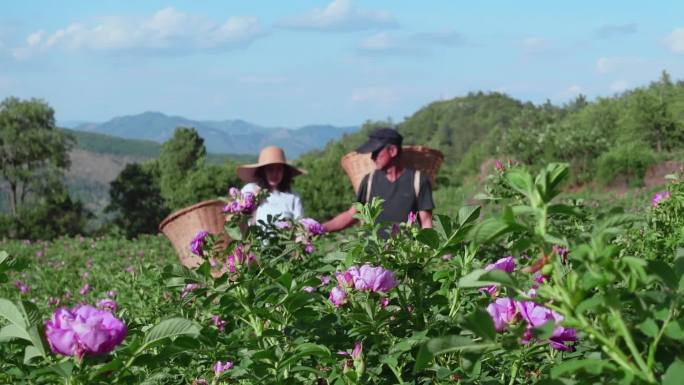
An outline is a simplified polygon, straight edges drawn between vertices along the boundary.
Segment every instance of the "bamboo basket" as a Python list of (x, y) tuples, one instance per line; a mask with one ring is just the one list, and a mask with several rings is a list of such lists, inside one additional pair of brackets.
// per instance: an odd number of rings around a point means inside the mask
[[(203, 230), (215, 235), (220, 233), (223, 229), (225, 221), (225, 213), (222, 212), (226, 202), (216, 199), (204, 201), (177, 211), (166, 217), (159, 225), (159, 229), (171, 242), (182, 264), (187, 267), (191, 268), (199, 266), (203, 261), (201, 257), (193, 254), (190, 249), (190, 244), (192, 240), (198, 232)], [(218, 242), (217, 246), (222, 247), (226, 246), (229, 239), (225, 239), (224, 242)]]
[[(443, 162), (444, 158), (443, 154), (438, 150), (423, 146), (402, 146), (402, 160), (405, 166), (417, 170), (419, 170), (427, 176), (433, 189), (436, 187), (436, 176)], [(376, 168), (370, 153), (364, 153), (350, 152), (341, 159), (341, 165), (348, 177), (356, 193), (358, 192), (362, 179)]]

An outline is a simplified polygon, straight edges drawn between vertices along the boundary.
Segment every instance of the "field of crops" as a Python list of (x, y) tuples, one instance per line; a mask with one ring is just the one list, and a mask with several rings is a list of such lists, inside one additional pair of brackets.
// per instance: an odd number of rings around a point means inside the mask
[(206, 261), (195, 271), (181, 266), (169, 241), (162, 236), (146, 236), (133, 241), (110, 238), (63, 238), (50, 242), (8, 241), (0, 243), (0, 384), (633, 384), (680, 384), (684, 371), (684, 183), (676, 180), (644, 206), (637, 216), (617, 209), (604, 210), (564, 198), (559, 190), (569, 171), (564, 164), (551, 164), (535, 176), (519, 166), (497, 170), (490, 180), (485, 211), (479, 206), (463, 206), (454, 217), (436, 216), (434, 229), (420, 229), (411, 219), (390, 229), (389, 240), (378, 237), (374, 221), (379, 209), (378, 201), (360, 209), (361, 226), (343, 235), (322, 234), (316, 221), (277, 221), (240, 231), (240, 225), (249, 214), (236, 198), (226, 230), (234, 241), (226, 248), (214, 247), (216, 238), (199, 233), (187, 247)]

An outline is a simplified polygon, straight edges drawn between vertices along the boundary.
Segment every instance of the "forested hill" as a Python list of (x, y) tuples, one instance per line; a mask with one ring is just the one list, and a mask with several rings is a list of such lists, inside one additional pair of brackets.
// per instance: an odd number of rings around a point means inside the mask
[[(497, 158), (535, 166), (555, 161), (569, 162), (572, 172), (572, 183), (608, 185), (619, 179), (630, 186), (641, 186), (646, 171), (658, 162), (670, 159), (681, 159), (684, 146), (684, 81), (673, 82), (664, 71), (659, 79), (647, 86), (590, 102), (582, 95), (564, 105), (525, 103), (499, 93), (471, 93), (466, 96), (429, 104), (399, 124), (397, 128), (405, 138), (405, 144), (422, 144), (441, 150), (445, 155), (445, 163), (440, 173), (439, 186), (451, 196), (459, 195), (460, 191), (452, 190), (479, 176), (481, 167), (486, 161)], [(339, 165), (340, 158), (360, 144), (372, 128), (387, 123), (368, 121), (357, 134), (346, 135), (340, 140), (329, 144), (325, 150), (304, 154), (298, 164), (310, 170), (310, 175), (296, 182), (312, 215), (327, 217), (336, 211), (348, 207), (353, 200), (353, 193), (349, 183)], [(462, 199), (438, 195), (438, 206), (462, 204)]]

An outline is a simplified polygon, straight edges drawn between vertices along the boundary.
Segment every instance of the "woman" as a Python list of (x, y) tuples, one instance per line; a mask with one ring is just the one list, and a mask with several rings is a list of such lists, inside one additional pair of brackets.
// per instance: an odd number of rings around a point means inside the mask
[(258, 207), (255, 214), (255, 220), (267, 222), (268, 215), (297, 220), (303, 216), (303, 210), (300, 197), (296, 194), (291, 192), (291, 184), (294, 177), (301, 174), (306, 174), (305, 170), (287, 164), (283, 149), (275, 146), (270, 146), (262, 149), (256, 164), (238, 166), (237, 175), (242, 181), (247, 183), (242, 189), (242, 193), (249, 192), (256, 194), (263, 189), (269, 190), (270, 195)]

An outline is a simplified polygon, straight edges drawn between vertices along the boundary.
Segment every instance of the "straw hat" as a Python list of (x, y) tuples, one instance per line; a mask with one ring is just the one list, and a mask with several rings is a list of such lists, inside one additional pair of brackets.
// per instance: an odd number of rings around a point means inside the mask
[(295, 176), (308, 173), (304, 170), (293, 166), (287, 163), (284, 152), (282, 149), (276, 146), (269, 146), (262, 149), (259, 155), (258, 162), (259, 163), (243, 165), (237, 167), (237, 175), (242, 181), (247, 183), (255, 181), (258, 168), (271, 164), (282, 164), (290, 169), (291, 176)]

